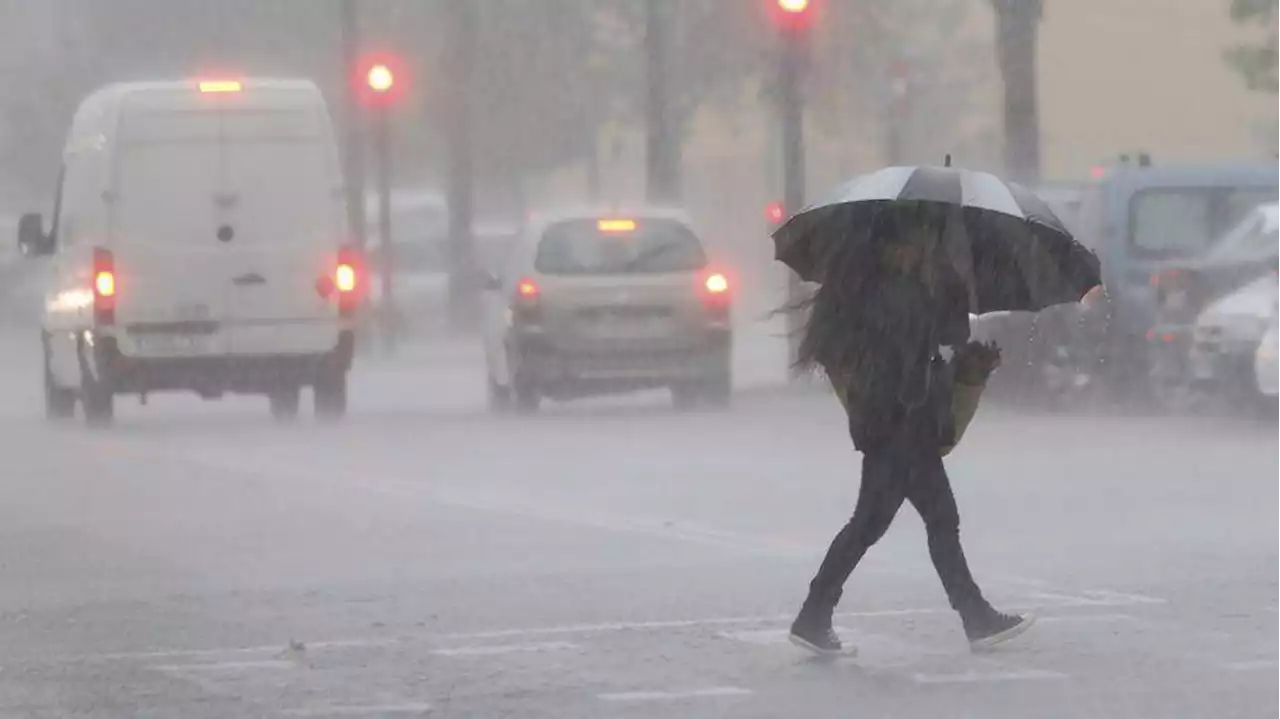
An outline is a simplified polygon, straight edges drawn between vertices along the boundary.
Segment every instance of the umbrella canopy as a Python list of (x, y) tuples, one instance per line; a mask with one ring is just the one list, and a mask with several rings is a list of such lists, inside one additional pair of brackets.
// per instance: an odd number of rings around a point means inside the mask
[(877, 218), (886, 211), (905, 212), (917, 211), (946, 219), (942, 240), (953, 260), (972, 282), (971, 311), (979, 314), (994, 311), (1036, 311), (1055, 304), (1076, 302), (1101, 282), (1099, 261), (1093, 253), (1079, 244), (1047, 204), (1031, 191), (990, 174), (949, 167), (889, 167), (837, 186), (827, 198), (795, 215), (773, 233), (777, 257), (807, 281), (841, 281), (826, 272), (833, 256), (850, 243), (870, 244), (898, 239), (873, 237)]

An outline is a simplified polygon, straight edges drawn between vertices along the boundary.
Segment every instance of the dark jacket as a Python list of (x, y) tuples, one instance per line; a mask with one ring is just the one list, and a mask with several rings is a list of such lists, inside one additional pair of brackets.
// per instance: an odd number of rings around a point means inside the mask
[(950, 365), (938, 355), (941, 345), (962, 345), (969, 337), (967, 303), (956, 301), (946, 293), (930, 297), (910, 280), (886, 278), (870, 297), (863, 316), (869, 319), (858, 331), (860, 349), (854, 361), (841, 368), (826, 368), (849, 414), (849, 433), (856, 447), (865, 453), (892, 444), (904, 444), (925, 451), (942, 451), (956, 442), (956, 429), (953, 417), (953, 374)]

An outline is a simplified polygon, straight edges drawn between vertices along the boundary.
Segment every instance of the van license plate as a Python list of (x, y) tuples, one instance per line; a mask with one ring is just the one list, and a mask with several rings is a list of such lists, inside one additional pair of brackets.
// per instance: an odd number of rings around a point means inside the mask
[(136, 336), (134, 340), (137, 347), (144, 353), (167, 355), (203, 352), (207, 346), (208, 338), (203, 336), (175, 334), (153, 334), (149, 335)]

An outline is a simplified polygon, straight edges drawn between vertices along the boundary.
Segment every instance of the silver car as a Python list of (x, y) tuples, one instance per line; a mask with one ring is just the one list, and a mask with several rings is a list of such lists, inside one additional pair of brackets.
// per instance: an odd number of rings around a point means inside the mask
[(702, 244), (684, 215), (664, 210), (622, 214), (586, 212), (533, 221), (517, 243), (501, 275), (486, 278), (485, 338), (490, 404), (496, 410), (535, 411), (543, 398), (560, 400), (654, 388), (669, 387), (676, 406), (727, 405), (731, 392), (731, 296), (728, 278), (710, 265)]

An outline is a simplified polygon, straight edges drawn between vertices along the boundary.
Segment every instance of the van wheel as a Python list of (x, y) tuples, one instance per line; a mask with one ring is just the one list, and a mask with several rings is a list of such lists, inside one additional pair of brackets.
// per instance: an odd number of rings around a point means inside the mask
[(43, 367), (44, 383), (44, 393), (46, 417), (51, 420), (65, 420), (74, 416), (76, 395), (73, 390), (58, 387), (49, 366), (49, 352), (46, 340), (44, 348), (44, 363)]
[(299, 414), (301, 389), (297, 387), (292, 387), (274, 391), (268, 395), (271, 415), (278, 421), (285, 422), (294, 420)]
[(724, 409), (730, 407), (732, 395), (732, 375), (727, 371), (705, 382), (701, 388), (701, 398), (708, 406), (719, 409)]
[(523, 414), (529, 414), (536, 413), (539, 408), (541, 400), (541, 394), (536, 388), (527, 383), (516, 381), (514, 389), (515, 407), (517, 411)]
[(338, 420), (345, 416), (347, 409), (347, 374), (342, 371), (323, 372), (317, 380), (313, 388), (314, 398), (314, 408), (316, 416), (323, 420)]
[(513, 401), (511, 388), (506, 386), (500, 385), (491, 378), (487, 379), (487, 392), (488, 406), (490, 411), (500, 413), (509, 411), (512, 407)]
[(689, 410), (693, 408), (697, 405), (699, 397), (699, 388), (695, 385), (682, 383), (670, 386), (673, 407), (678, 410)]
[(87, 373), (82, 376), (80, 397), (85, 420), (90, 426), (105, 426), (110, 424), (114, 417), (114, 395), (111, 389), (91, 377)]

